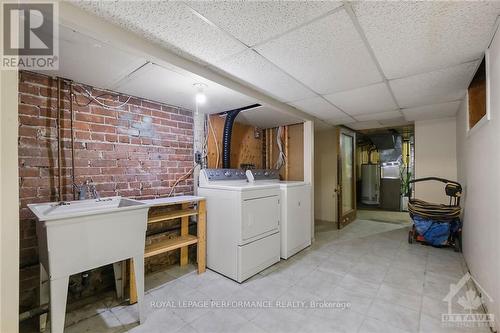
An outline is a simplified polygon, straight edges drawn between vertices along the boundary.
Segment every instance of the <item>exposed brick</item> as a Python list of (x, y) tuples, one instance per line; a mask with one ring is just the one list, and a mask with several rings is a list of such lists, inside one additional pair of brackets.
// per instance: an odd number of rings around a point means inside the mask
[[(136, 198), (152, 198), (168, 194), (175, 180), (186, 173), (192, 166), (193, 141), (192, 132), (192, 111), (134, 97), (119, 110), (105, 108), (90, 100), (83, 93), (82, 85), (73, 82), (76, 101), (72, 107), (74, 114), (74, 144), (75, 183), (81, 183), (91, 178), (96, 185), (102, 197), (119, 195)], [(26, 205), (30, 203), (58, 201), (57, 135), (56, 125), (57, 111), (57, 81), (47, 76), (20, 70), (19, 93), (19, 164), (20, 204), (20, 241), (22, 265), (33, 265), (23, 269), (21, 275), (21, 308), (28, 309), (35, 305), (38, 285), (38, 255), (34, 216)], [(71, 117), (68, 84), (64, 84), (63, 100), (61, 114), (63, 200), (73, 200), (71, 160)], [(127, 100), (129, 96), (85, 86), (89, 90), (103, 102), (109, 105), (118, 105)], [(170, 254), (146, 261), (147, 270), (156, 269), (162, 264), (179, 262), (178, 253), (174, 251)], [(113, 287), (112, 268), (96, 269), (96, 275), (102, 277), (103, 286), (90, 292)], [(191, 177), (179, 183), (176, 194), (192, 194), (193, 182)]]

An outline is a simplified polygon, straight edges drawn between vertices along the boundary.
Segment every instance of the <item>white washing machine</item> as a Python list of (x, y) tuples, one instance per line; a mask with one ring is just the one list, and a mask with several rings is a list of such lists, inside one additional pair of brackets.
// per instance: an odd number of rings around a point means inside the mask
[(205, 197), (207, 204), (207, 267), (240, 283), (280, 260), (280, 188), (278, 184), (266, 184), (256, 185), (248, 183), (245, 171), (236, 169), (204, 169), (200, 171), (198, 195)]
[(257, 186), (265, 184), (279, 184), (281, 193), (281, 226), (280, 230), (281, 236), (281, 258), (286, 259), (307, 247), (311, 245), (312, 214), (311, 209), (311, 185), (302, 181), (279, 181), (279, 170), (247, 170), (246, 172), (249, 182)]

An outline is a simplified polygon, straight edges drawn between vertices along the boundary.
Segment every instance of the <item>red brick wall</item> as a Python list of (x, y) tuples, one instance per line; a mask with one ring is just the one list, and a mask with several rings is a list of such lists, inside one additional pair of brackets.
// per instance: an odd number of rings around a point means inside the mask
[[(174, 181), (189, 170), (193, 165), (193, 116), (191, 111), (133, 97), (127, 104), (118, 110), (106, 109), (93, 102), (85, 106), (90, 100), (82, 94), (82, 85), (74, 82), (74, 91), (77, 103), (73, 103), (74, 117), (74, 147), (75, 181), (78, 185), (88, 179), (92, 179), (102, 197), (119, 195), (136, 198), (149, 198), (167, 195)], [(19, 89), (19, 154), (21, 270), (21, 308), (28, 308), (35, 305), (38, 285), (38, 259), (34, 217), (26, 207), (28, 203), (58, 201), (57, 132), (56, 128), (57, 106), (57, 81), (47, 76), (24, 71), (20, 72)], [(71, 140), (69, 89), (68, 84), (63, 84), (62, 136), (62, 154), (63, 200), (73, 200), (71, 158)], [(93, 88), (94, 95), (108, 94), (100, 99), (108, 105), (118, 105), (127, 100), (128, 96)], [(176, 194), (192, 194), (193, 182), (191, 177), (176, 186)]]

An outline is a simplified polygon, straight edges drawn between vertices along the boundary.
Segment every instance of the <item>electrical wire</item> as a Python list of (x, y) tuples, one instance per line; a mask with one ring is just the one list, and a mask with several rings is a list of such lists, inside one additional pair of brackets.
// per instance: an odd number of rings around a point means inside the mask
[(277, 135), (276, 137), (278, 149), (279, 150), (278, 157), (276, 162), (275, 167), (278, 170), (282, 168), (286, 163), (286, 156), (284, 152), (282, 138), (283, 130), (284, 130), (283, 126), (279, 126), (277, 130)]
[(176, 187), (180, 182), (184, 180), (192, 174), (195, 169), (199, 164), (197, 162), (187, 173), (177, 179), (172, 186), (170, 191), (167, 197), (170, 197), (173, 193)]
[(103, 107), (110, 109), (118, 109), (124, 106), (130, 101), (131, 97), (131, 96), (128, 97), (126, 101), (119, 105), (115, 106), (111, 106), (104, 103), (98, 100), (97, 97), (93, 96), (93, 94), (88, 90), (84, 87), (82, 85), (82, 89), (86, 92), (87, 96), (86, 97), (90, 98)]
[[(210, 131), (211, 131), (215, 145), (216, 149), (216, 164), (215, 168), (218, 169), (220, 157), (220, 154), (218, 142), (216, 137), (214, 129), (210, 120), (210, 116), (208, 114), (207, 116), (208, 122)], [(207, 136), (208, 138), (208, 135)]]

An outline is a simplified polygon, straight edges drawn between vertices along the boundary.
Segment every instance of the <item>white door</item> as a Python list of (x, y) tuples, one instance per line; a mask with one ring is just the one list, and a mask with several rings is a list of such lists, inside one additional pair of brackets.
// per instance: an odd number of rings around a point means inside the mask
[(280, 214), (279, 205), (279, 196), (276, 195), (258, 198), (246, 199), (243, 202), (242, 212), (243, 216), (242, 237), (243, 241), (262, 235), (274, 230), (278, 231)]
[(287, 201), (286, 242), (287, 242), (286, 246), (287, 256), (292, 255), (310, 244), (311, 235), (310, 200), (310, 186), (306, 185), (305, 186), (289, 187), (287, 190)]

